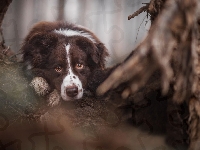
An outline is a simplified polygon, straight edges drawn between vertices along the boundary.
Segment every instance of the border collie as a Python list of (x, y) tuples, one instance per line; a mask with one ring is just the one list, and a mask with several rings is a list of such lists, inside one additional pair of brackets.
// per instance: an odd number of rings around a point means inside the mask
[(61, 99), (65, 101), (69, 101), (79, 99), (83, 97), (84, 92), (87, 87), (88, 80), (90, 80), (90, 76), (92, 72), (97, 69), (103, 70), (105, 66), (105, 59), (108, 55), (107, 50), (103, 43), (90, 31), (84, 27), (64, 22), (40, 22), (35, 25), (31, 30), (25, 39), (23, 44), (21, 50), (23, 54), (23, 60), (25, 65), (26, 73), (32, 80), (31, 84), (35, 89), (38, 94), (43, 96), (48, 93), (57, 93), (57, 97), (53, 94), (56, 100), (59, 95)]

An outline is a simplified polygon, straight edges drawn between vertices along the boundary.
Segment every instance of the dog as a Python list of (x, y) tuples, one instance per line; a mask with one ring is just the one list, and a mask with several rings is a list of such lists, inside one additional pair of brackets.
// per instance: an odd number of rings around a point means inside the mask
[(97, 69), (103, 70), (105, 67), (105, 60), (108, 55), (107, 49), (103, 43), (89, 30), (81, 26), (65, 22), (40, 22), (33, 26), (23, 43), (21, 49), (23, 56), (24, 68), (27, 76), (32, 80), (31, 85), (35, 90), (37, 94), (42, 96), (49, 95), (48, 101), (49, 105), (57, 105), (61, 99), (65, 101), (70, 101), (77, 100), (82, 98), (87, 88), (87, 84), (89, 79), (92, 72)]

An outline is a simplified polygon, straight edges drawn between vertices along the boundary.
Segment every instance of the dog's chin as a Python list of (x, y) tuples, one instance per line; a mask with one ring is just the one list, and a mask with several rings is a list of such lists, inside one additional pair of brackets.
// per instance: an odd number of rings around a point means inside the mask
[(61, 95), (63, 101), (73, 101), (81, 99), (83, 97), (83, 93), (79, 93), (78, 95), (74, 97), (70, 97), (66, 95), (67, 96), (63, 96)]

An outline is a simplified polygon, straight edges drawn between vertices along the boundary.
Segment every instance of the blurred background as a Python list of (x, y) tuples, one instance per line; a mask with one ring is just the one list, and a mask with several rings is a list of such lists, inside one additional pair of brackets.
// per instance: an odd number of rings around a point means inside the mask
[(107, 60), (107, 66), (110, 66), (114, 64), (123, 60), (141, 41), (144, 37), (148, 30), (150, 25), (150, 21), (144, 12), (134, 19), (128, 20), (128, 16), (132, 14), (140, 8), (145, 2), (149, 2), (149, 0), (106, 0), (41, 0), (13, 0), (7, 12), (2, 26), (5, 39), (6, 45), (10, 46), (13, 51), (18, 52), (23, 40), (32, 26), (36, 23), (40, 21), (49, 21), (64, 20), (73, 23), (85, 26), (96, 34), (99, 39), (105, 44), (109, 51), (110, 56)]

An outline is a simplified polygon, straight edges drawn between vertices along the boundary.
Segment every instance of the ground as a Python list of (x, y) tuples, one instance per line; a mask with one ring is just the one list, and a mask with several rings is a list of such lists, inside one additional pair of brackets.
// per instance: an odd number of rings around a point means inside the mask
[[(128, 119), (120, 120), (117, 115), (113, 112), (113, 108), (111, 108), (106, 105), (107, 101), (98, 101), (94, 102), (93, 100), (89, 99), (80, 103), (72, 104), (68, 103), (66, 107), (63, 103), (63, 107), (59, 108), (54, 108), (40, 117), (35, 116), (32, 118), (26, 114), (31, 114), (31, 111), (35, 110), (38, 105), (37, 96), (35, 97), (30, 88), (27, 79), (22, 77), (23, 73), (20, 66), (16, 66), (4, 64), (0, 65), (1, 76), (0, 99), (1, 104), (0, 117), (0, 149), (7, 150), (14, 146), (18, 149), (22, 150), (31, 149), (35, 150), (46, 149), (62, 150), (67, 149), (97, 149), (102, 150), (106, 149), (121, 150), (142, 150), (149, 149), (154, 150), (161, 149), (167, 150), (172, 148), (166, 145), (164, 135), (150, 134), (148, 130), (144, 131), (134, 127), (132, 122)], [(35, 122), (34, 117), (40, 120)], [(18, 80), (14, 79), (18, 78)]]

